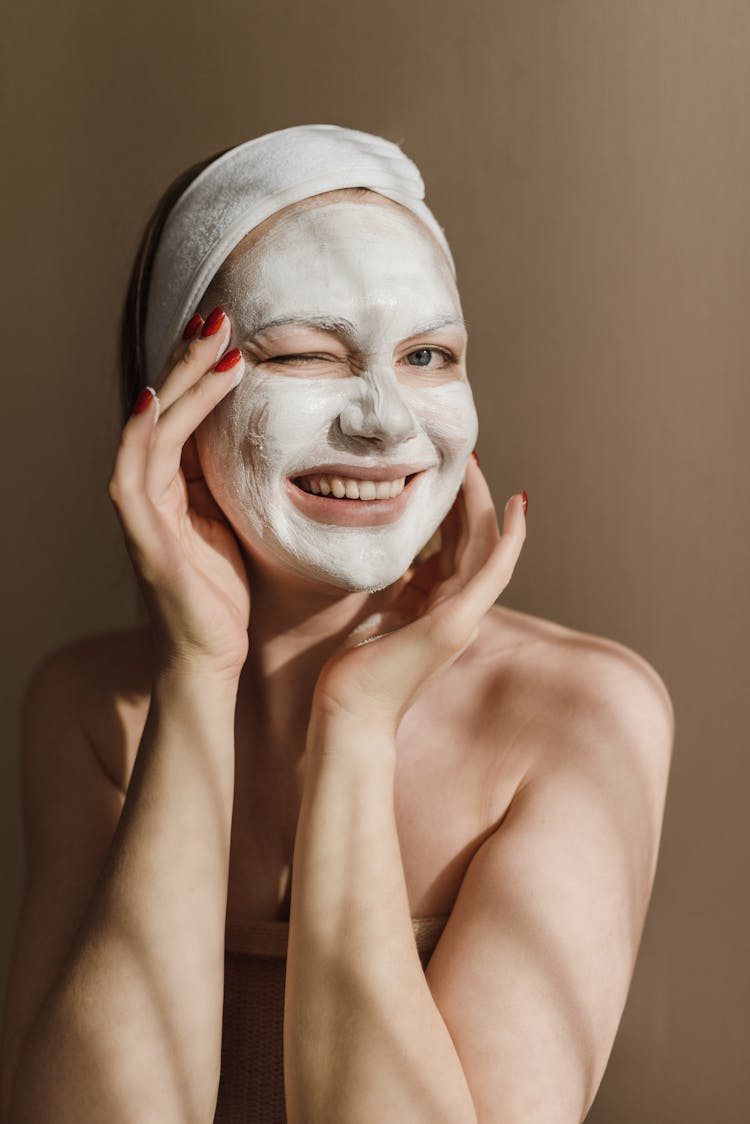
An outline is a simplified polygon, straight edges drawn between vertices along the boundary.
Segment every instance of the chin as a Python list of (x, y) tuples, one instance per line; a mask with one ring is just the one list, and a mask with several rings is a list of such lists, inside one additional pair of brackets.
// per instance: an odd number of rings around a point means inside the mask
[(297, 575), (348, 592), (359, 592), (376, 593), (397, 582), (411, 566), (411, 557), (405, 564), (398, 560), (378, 566), (366, 560), (361, 564), (343, 562), (339, 559), (331, 559), (322, 564), (298, 558), (291, 567)]
[(343, 528), (339, 526), (285, 518), (260, 520), (242, 512), (243, 517), (230, 520), (238, 537), (249, 555), (265, 568), (281, 571), (311, 584), (350, 593), (377, 593), (399, 581), (432, 539), (444, 516), (443, 510), (423, 510), (399, 529), (394, 523), (379, 527)]

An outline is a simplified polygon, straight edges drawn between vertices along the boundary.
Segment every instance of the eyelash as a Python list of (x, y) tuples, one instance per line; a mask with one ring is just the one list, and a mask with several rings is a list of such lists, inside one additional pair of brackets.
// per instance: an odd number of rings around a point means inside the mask
[[(324, 361), (332, 357), (320, 355), (315, 353), (307, 353), (305, 354), (293, 354), (274, 357), (267, 362), (276, 363), (287, 363), (293, 361)], [(454, 364), (456, 362), (454, 354), (447, 349), (432, 346), (426, 347), (427, 346), (414, 349), (407, 354), (406, 358), (419, 352), (428, 351), (442, 355), (448, 365)], [(420, 369), (420, 364), (408, 364), (411, 366)]]
[(316, 354), (291, 354), (289, 355), (274, 357), (266, 361), (276, 363), (284, 363), (292, 361), (309, 360), (316, 361), (329, 359), (332, 358)]
[[(448, 349), (429, 346), (425, 346), (415, 349), (407, 354), (407, 360), (410, 355), (425, 351), (432, 352), (442, 356), (445, 360), (447, 365), (455, 364), (455, 357)], [(420, 365), (416, 364), (409, 364), (419, 369)]]

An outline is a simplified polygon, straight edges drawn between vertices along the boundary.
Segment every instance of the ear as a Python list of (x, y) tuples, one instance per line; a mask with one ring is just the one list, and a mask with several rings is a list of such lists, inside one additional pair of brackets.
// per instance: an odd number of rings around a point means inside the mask
[(181, 467), (187, 486), (190, 507), (201, 517), (220, 522), (227, 526), (231, 526), (213, 496), (205, 479), (201, 463), (196, 438), (193, 432), (183, 447), (181, 458)]
[(203, 479), (203, 473), (195, 437), (195, 433), (192, 433), (183, 447), (181, 457), (181, 466), (186, 482), (190, 482)]

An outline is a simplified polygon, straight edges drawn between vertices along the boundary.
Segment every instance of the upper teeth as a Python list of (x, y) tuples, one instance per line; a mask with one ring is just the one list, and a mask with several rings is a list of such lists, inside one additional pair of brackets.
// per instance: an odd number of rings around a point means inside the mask
[(358, 499), (367, 500), (392, 498), (400, 494), (405, 485), (405, 477), (389, 481), (360, 480), (338, 476), (318, 475), (298, 478), (295, 482), (303, 489), (313, 493), (325, 496), (332, 495), (336, 498)]

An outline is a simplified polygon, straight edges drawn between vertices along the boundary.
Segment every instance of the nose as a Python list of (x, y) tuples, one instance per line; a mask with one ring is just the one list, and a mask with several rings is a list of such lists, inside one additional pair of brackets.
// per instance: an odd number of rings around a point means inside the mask
[(418, 422), (404, 398), (396, 377), (390, 367), (377, 365), (369, 368), (356, 377), (359, 383), (358, 391), (349, 401), (340, 413), (339, 424), (342, 432), (349, 437), (362, 437), (388, 444), (398, 444), (414, 436), (418, 431)]

